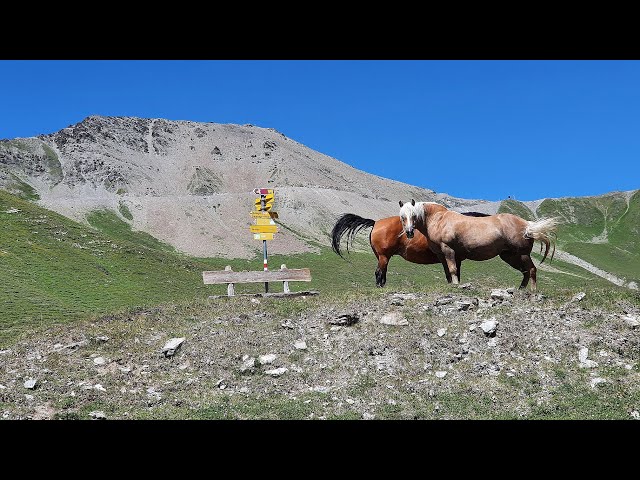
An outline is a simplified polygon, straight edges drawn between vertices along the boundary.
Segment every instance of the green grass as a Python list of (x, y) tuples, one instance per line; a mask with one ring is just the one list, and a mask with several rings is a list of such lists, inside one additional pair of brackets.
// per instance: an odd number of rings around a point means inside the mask
[(130, 211), (128, 207), (121, 201), (119, 204), (118, 209), (122, 216), (127, 219), (129, 220), (133, 220), (133, 216)]
[(47, 170), (49, 174), (52, 178), (55, 184), (59, 183), (63, 178), (63, 174), (61, 164), (55, 152), (46, 144), (42, 143), (42, 148), (45, 154), (45, 158), (46, 162)]
[(40, 197), (36, 190), (30, 185), (26, 183), (21, 180), (15, 175), (11, 173), (7, 172), (7, 174), (10, 178), (9, 182), (4, 185), (7, 190), (20, 198), (27, 200), (34, 201), (39, 200)]
[(498, 210), (498, 213), (510, 213), (518, 216), (526, 220), (534, 220), (535, 218), (533, 212), (527, 207), (522, 203), (518, 201), (509, 199), (502, 201)]
[(571, 198), (555, 200), (545, 200), (540, 206), (537, 212), (539, 216), (560, 216), (564, 222), (558, 229), (558, 243), (561, 248), (608, 272), (624, 277), (628, 281), (640, 281), (640, 245), (637, 240), (640, 233), (640, 190), (631, 196), (628, 207), (623, 194), (612, 194), (599, 197)]
[[(33, 330), (43, 329), (52, 323), (68, 322), (132, 308), (206, 297), (213, 294), (226, 294), (226, 285), (203, 285), (201, 272), (207, 270), (222, 270), (228, 264), (236, 271), (262, 269), (262, 256), (250, 260), (215, 258), (194, 258), (175, 252), (172, 247), (143, 232), (136, 232), (114, 212), (105, 210), (93, 212), (88, 217), (91, 228), (0, 190), (0, 212), (15, 208), (21, 211), (14, 214), (0, 214), (3, 227), (0, 231), (0, 294), (4, 300), (0, 303), (0, 343), (5, 343)], [(323, 297), (338, 301), (363, 295), (378, 295), (393, 291), (448, 291), (453, 288), (445, 282), (441, 265), (416, 265), (397, 257), (391, 258), (385, 290), (376, 288), (374, 274), (377, 262), (372, 252), (355, 252), (347, 255), (347, 262), (325, 247), (319, 254), (273, 255), (269, 257), (269, 268), (278, 269), (283, 262), (290, 268), (311, 268), (312, 282), (291, 282), (292, 291), (312, 289), (320, 291)], [(556, 261), (551, 264), (560, 270), (578, 274), (585, 278), (539, 271), (539, 291), (548, 296), (569, 295), (577, 289), (609, 288), (611, 284), (577, 267)], [(462, 281), (485, 287), (517, 287), (522, 275), (497, 258), (486, 262), (463, 262)], [(237, 284), (236, 293), (263, 292), (263, 284)], [(295, 314), (301, 305), (294, 302), (283, 302), (277, 305), (283, 312)], [(282, 283), (270, 283), (270, 292), (282, 291)]]

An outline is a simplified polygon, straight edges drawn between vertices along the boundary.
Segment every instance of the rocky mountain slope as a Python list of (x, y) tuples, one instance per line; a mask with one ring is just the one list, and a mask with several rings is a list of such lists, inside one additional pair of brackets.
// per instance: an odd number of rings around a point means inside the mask
[(255, 196), (252, 192), (255, 187), (276, 188), (275, 208), (283, 225), (277, 238), (271, 245), (274, 253), (295, 253), (314, 250), (314, 242), (329, 244), (326, 236), (339, 214), (350, 210), (373, 219), (396, 214), (398, 199), (416, 198), (441, 201), (454, 207), (471, 203), (366, 173), (296, 142), (275, 130), (247, 125), (230, 125), (122, 117), (93, 116), (50, 135), (0, 141), (0, 186), (38, 198), (41, 205), (81, 222), (91, 210), (108, 209), (119, 212), (136, 229), (144, 231), (188, 254), (200, 256), (252, 257), (261, 247), (260, 242), (252, 241), (248, 229), (252, 219), (249, 215)]

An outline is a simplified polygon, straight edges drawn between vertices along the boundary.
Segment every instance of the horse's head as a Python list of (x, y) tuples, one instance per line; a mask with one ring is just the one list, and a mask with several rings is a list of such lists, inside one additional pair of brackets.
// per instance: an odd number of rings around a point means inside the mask
[(409, 239), (413, 238), (416, 225), (419, 215), (419, 208), (415, 208), (415, 201), (413, 198), (410, 203), (404, 203), (401, 201), (399, 201), (400, 209), (400, 217), (403, 227), (403, 229)]

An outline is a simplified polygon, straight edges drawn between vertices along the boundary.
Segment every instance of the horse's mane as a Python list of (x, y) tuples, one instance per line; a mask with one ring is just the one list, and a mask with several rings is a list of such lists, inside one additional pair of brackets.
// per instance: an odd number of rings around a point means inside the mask
[(436, 202), (425, 201), (427, 202), (416, 202), (415, 205), (412, 205), (408, 202), (404, 204), (401, 210), (406, 208), (406, 212), (411, 215), (416, 217), (419, 221), (424, 221), (425, 212), (424, 211), (423, 205), (427, 204), (431, 204), (445, 206)]

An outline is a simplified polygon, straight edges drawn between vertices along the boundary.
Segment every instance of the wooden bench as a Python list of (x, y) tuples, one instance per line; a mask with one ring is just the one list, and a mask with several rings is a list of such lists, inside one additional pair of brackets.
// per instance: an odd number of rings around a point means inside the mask
[[(298, 281), (311, 282), (311, 274), (309, 268), (297, 269), (288, 269), (284, 263), (279, 270), (261, 271), (250, 271), (234, 272), (230, 266), (226, 266), (224, 271), (208, 271), (202, 272), (203, 280), (204, 284), (227, 284), (227, 297), (235, 296), (235, 289), (234, 284), (239, 283), (258, 283), (282, 281), (284, 289), (284, 295), (303, 295), (301, 294), (314, 295), (318, 292), (291, 292), (289, 286), (289, 281)], [(262, 296), (283, 296), (283, 294), (273, 293), (271, 294), (262, 294)], [(257, 294), (250, 294), (254, 296)]]

